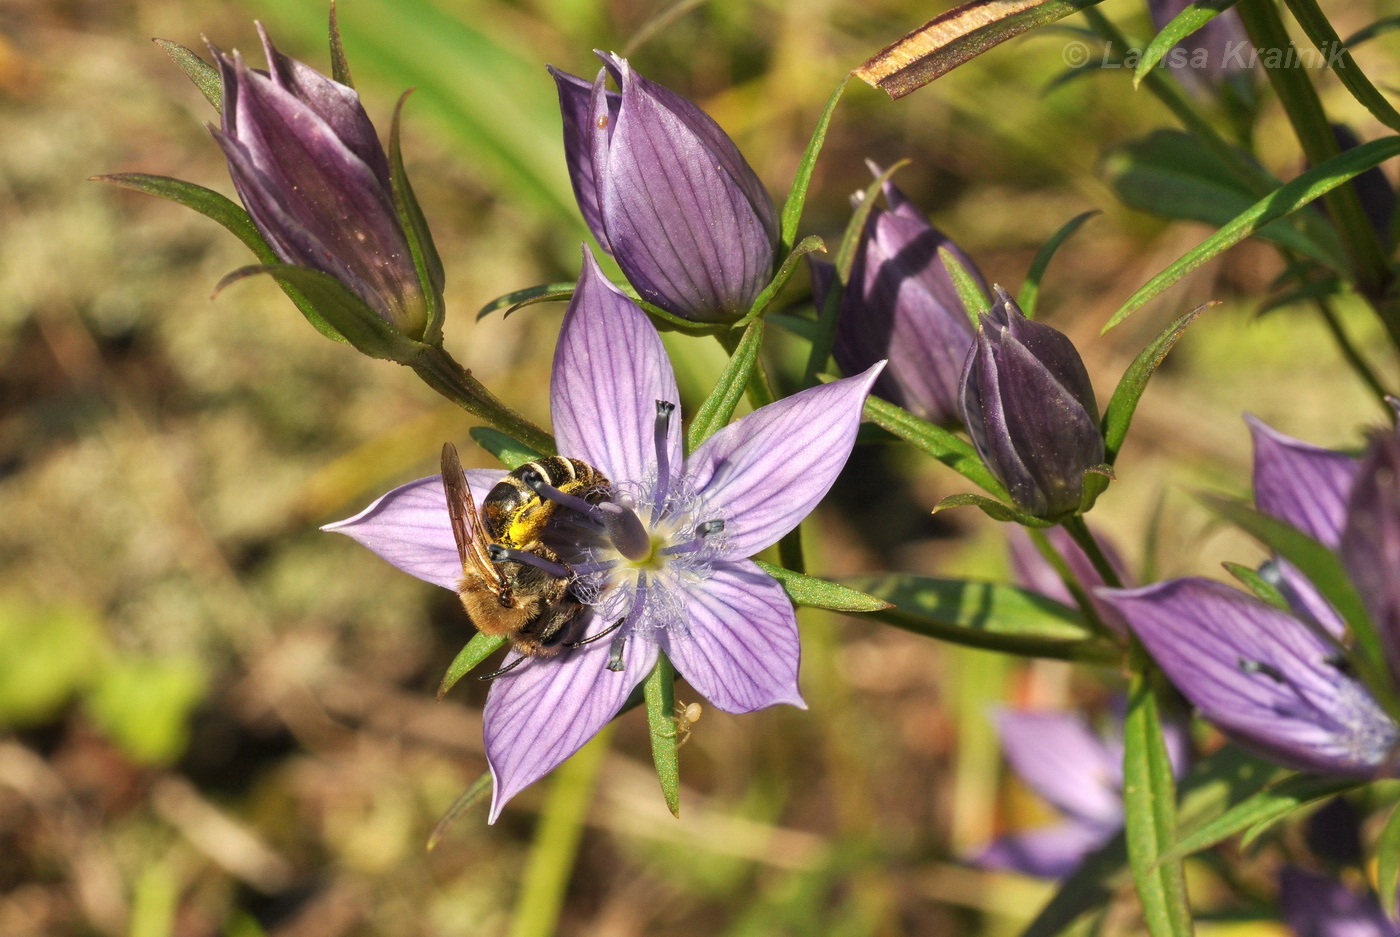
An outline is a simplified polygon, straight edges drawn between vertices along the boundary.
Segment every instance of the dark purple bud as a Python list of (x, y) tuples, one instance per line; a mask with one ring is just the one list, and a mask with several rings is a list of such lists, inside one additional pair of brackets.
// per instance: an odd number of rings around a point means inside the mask
[[(883, 186), (889, 210), (875, 209), (871, 212), (853, 265), (849, 287), (845, 290), (833, 352), (844, 373), (858, 374), (880, 359), (890, 362), (875, 385), (874, 394), (939, 425), (955, 423), (962, 419), (957, 397), (961, 372), (974, 336), (971, 320), (938, 251), (946, 248), (986, 288), (972, 260), (934, 226), (891, 182)], [(812, 261), (814, 297), (819, 308), (823, 304), (833, 268), (822, 261)]]
[(1347, 572), (1364, 600), (1387, 655), (1392, 673), (1400, 675), (1400, 438), (1393, 432), (1382, 432), (1374, 437), (1361, 463), (1348, 503), (1347, 517), (1341, 538), (1340, 553)]
[(315, 269), (335, 277), (404, 334), (418, 338), (429, 320), (429, 307), (395, 203), (386, 155), (355, 91), (278, 52), (260, 26), (269, 72), (248, 68), (239, 54), (227, 55), (210, 45), (220, 71), (223, 88), (222, 128), (211, 130), (225, 152), (233, 182), (253, 222), (279, 258), (289, 264)]
[[(1178, 44), (1164, 57), (1164, 62), (1188, 88), (1199, 94), (1218, 86), (1231, 75), (1247, 71), (1253, 47), (1237, 11), (1229, 8)], [(1190, 5), (1193, 0), (1148, 0), (1148, 5), (1155, 29), (1160, 30)]]
[[(638, 75), (623, 58), (599, 51), (605, 66), (592, 83), (551, 68), (559, 90), (567, 162), (581, 213), (601, 245), (613, 255), (624, 274), (643, 300), (695, 321), (725, 321), (743, 315), (774, 274), (779, 229), (776, 209), (763, 185), (725, 132), (692, 102)], [(616, 93), (605, 90), (609, 73), (621, 89)]]
[(1007, 489), (1017, 506), (1039, 517), (1054, 518), (1071, 514), (1080, 507), (1085, 471), (1103, 463), (1105, 452), (1093, 390), (1082, 360), (1067, 336), (1050, 326), (1027, 319), (1003, 288), (996, 287), (992, 311), (981, 317), (980, 327), (961, 378), (961, 402), (965, 425), (981, 458)]

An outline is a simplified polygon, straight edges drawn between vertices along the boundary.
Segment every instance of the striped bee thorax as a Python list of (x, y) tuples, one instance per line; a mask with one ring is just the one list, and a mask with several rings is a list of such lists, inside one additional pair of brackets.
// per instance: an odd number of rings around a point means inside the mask
[(483, 501), (481, 515), (485, 532), (491, 541), (506, 547), (525, 548), (538, 541), (558, 512), (568, 510), (538, 495), (524, 479), (531, 472), (536, 473), (551, 487), (594, 504), (607, 500), (612, 494), (610, 482), (601, 472), (581, 460), (550, 456), (520, 466), (495, 485)]

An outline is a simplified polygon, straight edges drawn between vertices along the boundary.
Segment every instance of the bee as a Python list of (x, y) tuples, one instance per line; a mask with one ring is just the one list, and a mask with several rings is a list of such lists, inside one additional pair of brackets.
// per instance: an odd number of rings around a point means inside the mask
[(454, 445), (446, 443), (441, 456), (442, 477), (455, 540), (463, 570), (457, 592), (472, 623), (483, 634), (506, 637), (520, 659), (482, 679), (498, 676), (528, 658), (547, 658), (597, 638), (576, 640), (585, 607), (573, 593), (574, 574), (558, 550), (577, 538), (567, 533), (574, 511), (542, 496), (534, 487), (542, 483), (594, 505), (612, 497), (611, 483), (600, 471), (578, 460), (550, 456), (519, 466), (491, 489), (478, 512)]

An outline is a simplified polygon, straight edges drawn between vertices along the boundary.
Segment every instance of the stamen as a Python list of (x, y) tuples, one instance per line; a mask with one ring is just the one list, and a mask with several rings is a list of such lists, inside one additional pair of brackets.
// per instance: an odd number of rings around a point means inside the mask
[(670, 422), (676, 404), (662, 400), (656, 400), (656, 417), (654, 427), (654, 438), (657, 462), (657, 487), (654, 495), (652, 516), (654, 521), (660, 514), (668, 496), (670, 476), (668, 439)]
[(1241, 672), (1247, 674), (1262, 674), (1281, 684), (1288, 682), (1279, 669), (1268, 663), (1240, 658), (1238, 662), (1238, 667)]
[(606, 560), (604, 561), (598, 561), (577, 565), (573, 567), (575, 575), (579, 577), (585, 577), (610, 570), (616, 568), (620, 563), (616, 560)]
[(695, 552), (702, 548), (704, 545), (702, 541), (697, 539), (678, 544), (665, 547), (659, 551), (663, 555), (670, 556), (687, 554)]
[(488, 553), (493, 563), (502, 563), (511, 561), (533, 566), (560, 578), (573, 578), (573, 572), (566, 566), (547, 559), (530, 552), (512, 548), (503, 547), (497, 544), (488, 544)]
[(712, 534), (722, 532), (725, 527), (725, 522), (721, 519), (713, 519), (699, 524), (696, 528), (696, 534), (702, 538), (710, 536)]
[(520, 478), (534, 491), (541, 496), (592, 520), (609, 538), (619, 553), (631, 560), (643, 559), (651, 553), (650, 537), (640, 519), (629, 509), (608, 500), (595, 505), (548, 485), (538, 473), (532, 470), (523, 474)]
[(597, 507), (582, 499), (564, 492), (548, 484), (538, 472), (531, 470), (521, 474), (521, 480), (541, 497), (552, 501), (587, 517), (598, 520)]
[(613, 672), (621, 672), (626, 667), (623, 658), (627, 636), (627, 632), (623, 631), (618, 633), (613, 640), (610, 647), (607, 669)]

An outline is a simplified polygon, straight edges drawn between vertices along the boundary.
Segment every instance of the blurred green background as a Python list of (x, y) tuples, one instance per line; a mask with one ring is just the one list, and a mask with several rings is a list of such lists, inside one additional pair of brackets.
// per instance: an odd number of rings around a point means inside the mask
[[(148, 40), (156, 35), (199, 48), (201, 34), (259, 60), (252, 20), (263, 18), (284, 51), (326, 68), (322, 0), (0, 0), (0, 936), (506, 935), (546, 782), (518, 797), (493, 828), (472, 812), (429, 854), (423, 845), (436, 819), (482, 768), (479, 683), (467, 681), (441, 704), (431, 691), (470, 630), (455, 597), (402, 574), (318, 524), (353, 513), (387, 487), (432, 472), (441, 442), (455, 439), (468, 464), (492, 464), (465, 436), (471, 421), (396, 366), (367, 360), (320, 337), (270, 283), (242, 282), (211, 300), (213, 285), (248, 256), (220, 227), (179, 207), (84, 180), (101, 172), (141, 171), (178, 176), (231, 193), (202, 97)], [(682, 752), (683, 815), (673, 821), (658, 795), (640, 712), (622, 718), (601, 773), (558, 929), (569, 936), (1015, 934), (1052, 886), (961, 866), (958, 859), (997, 833), (1054, 816), (1004, 772), (987, 712), (994, 702), (1102, 710), (1114, 676), (1005, 659), (826, 614), (804, 612), (804, 690), (812, 708), (730, 717), (707, 708)], [(1281, 263), (1268, 245), (1249, 241), (1102, 339), (1096, 333), (1113, 307), (1210, 229), (1126, 210), (1104, 178), (1108, 154), (1171, 119), (1116, 71), (1045, 90), (1072, 34), (1048, 29), (1011, 42), (897, 104), (861, 84), (848, 89), (818, 168), (803, 232), (838, 238), (869, 159), (912, 159), (897, 180), (998, 282), (1017, 285), (1038, 245), (1074, 213), (1102, 210), (1056, 257), (1040, 308), (1079, 343), (1103, 397), (1142, 343), (1170, 317), (1210, 297), (1226, 301), (1194, 327), (1145, 399), (1115, 484), (1094, 516), (1137, 561), (1155, 516), (1160, 574), (1218, 573), (1220, 560), (1252, 561), (1258, 548), (1213, 524), (1188, 494), (1192, 485), (1247, 490), (1246, 410), (1318, 444), (1354, 444), (1379, 414), (1306, 308), (1252, 313)], [(649, 30), (631, 58), (640, 71), (698, 100), (726, 127), (780, 200), (822, 103), (843, 72), (948, 5), (940, 0), (711, 0), (670, 11), (652, 0), (344, 0), (339, 10), (349, 57), (371, 115), (384, 126), (396, 95), (412, 85), (404, 152), (448, 271), (448, 348), (501, 396), (543, 422), (548, 366), (562, 306), (473, 321), (481, 304), (512, 289), (575, 277), (583, 231), (567, 182), (548, 62), (591, 76), (593, 47), (620, 49)], [(864, 445), (806, 533), (812, 571), (827, 575), (886, 569), (1004, 578), (1003, 534), (975, 512), (928, 513), (961, 479), (907, 449)], [(724, 359), (714, 341), (669, 337), (688, 405), (702, 399)], [(1302, 165), (1275, 104), (1267, 102), (1256, 142), (1265, 164), (1286, 178)], [(1388, 36), (1358, 54), (1380, 86), (1400, 85), (1400, 37)], [(1400, 7), (1338, 0), (1327, 5), (1343, 36)], [(1381, 130), (1326, 76), (1323, 98), (1367, 140)], [(1369, 320), (1343, 301), (1344, 321), (1386, 374), (1395, 373)], [(1148, 21), (1138, 0), (1111, 0), (1102, 9), (1140, 36)], [(803, 348), (778, 333), (766, 350), (775, 371), (794, 368)], [(1202, 933), (1281, 933), (1277, 923), (1203, 924)], [(1210, 910), (1211, 870), (1199, 867), (1198, 904)], [(1131, 908), (1108, 926), (1132, 932)]]

